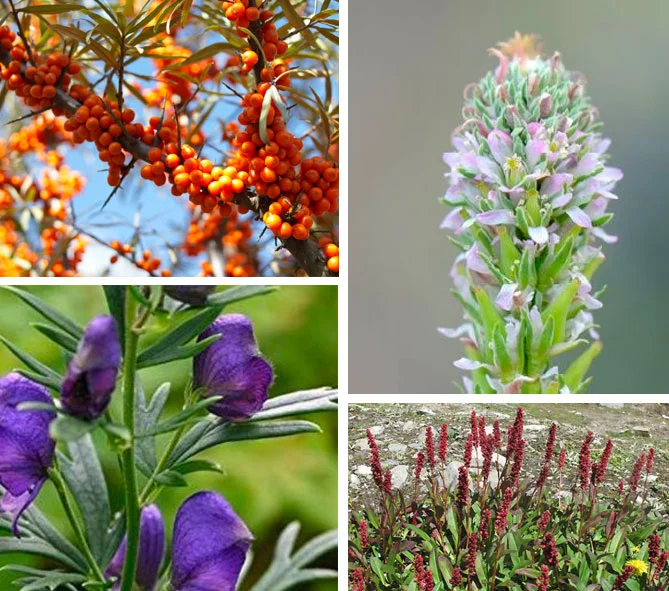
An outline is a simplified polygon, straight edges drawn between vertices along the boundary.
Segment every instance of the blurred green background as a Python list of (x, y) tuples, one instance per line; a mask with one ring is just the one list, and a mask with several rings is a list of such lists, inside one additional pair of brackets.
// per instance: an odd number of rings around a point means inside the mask
[[(177, 508), (184, 499), (197, 490), (205, 488), (217, 490), (228, 499), (256, 537), (254, 567), (246, 581), (256, 580), (270, 561), (278, 534), (291, 520), (301, 521), (302, 531), (297, 544), (337, 526), (337, 413), (320, 413), (304, 417), (321, 425), (323, 432), (255, 442), (229, 443), (200, 455), (217, 462), (224, 468), (225, 474), (200, 473), (188, 476), (190, 487), (164, 489), (157, 502), (165, 518), (169, 536)], [(337, 386), (337, 288), (328, 286), (279, 287), (276, 292), (244, 301), (226, 308), (225, 312), (242, 312), (253, 320), (260, 350), (274, 365), (276, 377), (270, 396), (318, 386)], [(63, 360), (57, 347), (30, 327), (28, 323), (42, 318), (12, 294), (0, 289), (0, 334), (51, 367), (64, 368)], [(26, 287), (52, 306), (84, 325), (95, 315), (107, 312), (102, 287), (84, 286)], [(166, 380), (173, 384), (167, 413), (179, 412), (181, 395), (191, 372), (190, 361), (181, 361), (142, 371), (143, 384), (148, 394)], [(110, 492), (113, 511), (119, 509), (123, 496), (118, 466), (100, 434), (95, 434)], [(53, 488), (48, 483), (38, 498), (38, 506), (64, 531), (74, 540)], [(4, 348), (0, 353), (0, 375), (21, 365)], [(323, 591), (336, 589), (336, 582), (326, 582), (300, 588)], [(0, 590), (10, 589), (14, 575), (0, 572)], [(330, 568), (337, 568), (335, 552), (318, 564)], [(116, 397), (112, 404), (112, 413), (116, 418), (121, 414), (120, 400)], [(2, 555), (0, 565), (16, 561), (16, 555)], [(32, 561), (31, 565), (45, 567), (47, 562)]]
[(456, 252), (439, 226), (447, 210), (436, 201), (446, 190), (442, 153), (450, 150), (450, 133), (461, 121), (463, 88), (497, 65), (486, 50), (516, 32), (540, 34), (547, 54), (559, 51), (567, 68), (584, 72), (589, 82), (587, 90), (601, 114), (605, 134), (613, 140), (610, 165), (622, 168), (626, 176), (615, 189), (620, 198), (610, 209), (617, 215), (607, 230), (619, 236), (619, 244), (604, 247), (608, 259), (595, 275), (595, 290), (607, 283), (603, 309), (595, 312), (605, 348), (593, 366), (591, 393), (666, 393), (669, 389), (665, 356), (669, 348), (669, 320), (665, 306), (669, 290), (667, 222), (669, 218), (669, 199), (663, 175), (669, 165), (669, 78), (667, 74), (669, 2), (663, 1), (626, 2), (566, 0), (559, 2), (516, 0), (421, 1), (369, 0), (350, 5), (350, 233), (349, 390), (356, 393), (403, 392), (451, 393), (462, 374), (451, 363), (463, 355), (460, 342), (439, 337), (435, 327), (460, 325), (461, 309), (448, 290), (452, 287), (448, 273)]

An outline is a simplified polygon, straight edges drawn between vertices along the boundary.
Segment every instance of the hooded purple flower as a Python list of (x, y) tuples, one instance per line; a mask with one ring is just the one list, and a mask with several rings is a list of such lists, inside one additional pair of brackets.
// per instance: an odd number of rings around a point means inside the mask
[(74, 416), (88, 420), (94, 420), (102, 414), (109, 404), (111, 395), (115, 388), (116, 378), (121, 358), (121, 349), (115, 320), (110, 316), (98, 316), (91, 321), (86, 328), (76, 354), (70, 362), (67, 374), (61, 386), (61, 402), (63, 407)]
[[(165, 528), (162, 516), (158, 508), (154, 504), (142, 508), (140, 520), (140, 530), (138, 554), (139, 558), (135, 578), (135, 582), (141, 591), (154, 591), (157, 582), (161, 565), (165, 554)], [(120, 577), (122, 572), (126, 554), (127, 539), (125, 536), (105, 573), (105, 577)], [(114, 588), (118, 589), (118, 582)]]
[(234, 591), (253, 537), (247, 527), (224, 498), (215, 492), (203, 491), (188, 498), (181, 506), (177, 514), (173, 533), (172, 556), (172, 584), (175, 591)]
[(242, 314), (228, 314), (220, 317), (206, 330), (200, 335), (199, 340), (218, 334), (222, 335), (220, 339), (212, 344), (203, 352), (195, 356), (193, 381), (195, 388), (206, 388), (205, 396), (223, 396), (221, 400), (210, 406), (210, 411), (215, 414), (231, 421), (245, 421), (260, 410), (267, 398), (267, 391), (273, 379), (273, 371), (271, 366), (259, 353), (254, 335), (251, 321)]
[(49, 436), (49, 424), (55, 417), (55, 412), (32, 410), (21, 411), (16, 408), (22, 403), (28, 402), (51, 403), (52, 398), (44, 387), (16, 373), (11, 373), (0, 379), (0, 484), (6, 489), (0, 505), (0, 511), (9, 513), (13, 518), (13, 534), (19, 538), (18, 522), (21, 515), (36, 497), (48, 476), (47, 471), (53, 462), (55, 443)]
[(173, 299), (193, 306), (203, 306), (207, 301), (208, 296), (214, 292), (216, 288), (215, 286), (203, 285), (197, 286), (165, 286), (164, 289), (167, 294)]

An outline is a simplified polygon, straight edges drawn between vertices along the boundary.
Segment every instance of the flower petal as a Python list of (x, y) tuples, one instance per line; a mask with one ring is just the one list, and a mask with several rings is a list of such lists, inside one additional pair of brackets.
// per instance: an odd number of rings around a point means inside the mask
[(568, 209), (567, 208), (566, 212), (573, 222), (577, 225), (584, 228), (592, 228), (592, 222), (590, 218), (581, 208), (577, 207), (572, 207)]
[(548, 232), (546, 228), (542, 226), (538, 226), (536, 227), (529, 227), (528, 232), (531, 239), (536, 243), (540, 245), (545, 244), (549, 239)]
[(513, 142), (511, 136), (506, 132), (499, 129), (495, 129), (489, 133), (487, 139), (491, 154), (494, 159), (498, 164), (503, 165), (509, 157), (513, 156)]
[(220, 317), (206, 330), (200, 335), (199, 340), (218, 334), (223, 336), (194, 358), (193, 384), (195, 388), (206, 388), (205, 396), (221, 396), (224, 398), (210, 407), (211, 412), (229, 420), (236, 421), (246, 420), (260, 410), (267, 397), (267, 391), (273, 380), (273, 372), (270, 364), (259, 355), (251, 321), (241, 314), (228, 314)]
[(479, 223), (492, 226), (506, 224), (511, 224), (515, 223), (515, 218), (509, 210), (505, 209), (498, 209), (496, 210), (492, 210), (480, 213), (476, 215), (476, 219)]
[[(150, 505), (143, 508), (140, 515), (140, 530), (138, 556), (138, 563), (135, 580), (141, 591), (154, 591), (157, 582), (160, 569), (165, 553), (165, 528), (162, 516), (156, 505)], [(117, 551), (105, 572), (105, 577), (120, 577), (122, 572), (126, 554), (127, 544), (127, 537), (124, 537)]]
[(179, 508), (174, 525), (172, 555), (172, 584), (175, 591), (234, 591), (253, 537), (247, 527), (224, 498), (213, 491), (202, 491), (188, 498)]

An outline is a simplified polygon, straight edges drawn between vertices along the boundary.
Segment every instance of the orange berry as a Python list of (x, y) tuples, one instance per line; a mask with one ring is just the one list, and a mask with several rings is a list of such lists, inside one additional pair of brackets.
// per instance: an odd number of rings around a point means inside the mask
[(162, 157), (162, 151), (159, 147), (154, 147), (148, 150), (148, 160), (152, 163), (160, 161)]
[(178, 155), (174, 153), (169, 153), (165, 158), (165, 163), (169, 168), (173, 168), (177, 167), (180, 163), (180, 159)]
[(330, 257), (338, 256), (339, 252), (339, 247), (333, 243), (327, 243), (323, 249), (324, 253), (325, 254), (327, 258), (332, 258)]
[(293, 226), (292, 230), (292, 234), (295, 239), (300, 240), (306, 240), (309, 235), (309, 231), (303, 224), (299, 223)]
[(281, 224), (278, 235), (281, 239), (286, 240), (292, 236), (293, 228), (288, 222), (285, 222)]
[(327, 269), (334, 273), (338, 273), (339, 271), (339, 258), (338, 256), (334, 256), (330, 258), (329, 258), (327, 262)]
[(253, 50), (248, 50), (242, 53), (242, 60), (244, 64), (251, 67), (255, 65), (258, 61), (258, 56)]

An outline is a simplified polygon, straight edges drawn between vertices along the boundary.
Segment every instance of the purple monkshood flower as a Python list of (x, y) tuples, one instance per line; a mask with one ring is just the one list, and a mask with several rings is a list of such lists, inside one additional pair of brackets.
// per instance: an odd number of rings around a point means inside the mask
[(106, 409), (110, 401), (111, 395), (115, 388), (116, 378), (121, 358), (121, 347), (115, 320), (110, 316), (98, 316), (91, 321), (86, 328), (76, 353), (69, 364), (67, 374), (61, 386), (61, 403), (64, 409), (74, 416), (87, 420), (93, 420), (99, 417)]
[(245, 524), (223, 497), (213, 491), (202, 491), (191, 496), (182, 504), (177, 514), (173, 532), (172, 555), (172, 585), (175, 591), (234, 591), (253, 537)]
[(215, 286), (201, 285), (199, 286), (165, 286), (164, 289), (167, 294), (173, 299), (193, 306), (203, 306), (207, 301), (208, 296), (216, 290)]
[(53, 462), (55, 443), (49, 436), (49, 424), (55, 417), (55, 413), (41, 410), (17, 410), (19, 405), (26, 402), (51, 403), (52, 398), (44, 387), (16, 373), (11, 373), (0, 379), (0, 483), (6, 492), (0, 503), (0, 511), (9, 513), (13, 519), (13, 534), (19, 538), (18, 522), (21, 515), (35, 499), (48, 476), (47, 472)]
[[(143, 508), (141, 512), (137, 570), (135, 576), (135, 582), (141, 591), (154, 591), (158, 578), (160, 569), (165, 553), (165, 528), (162, 516), (158, 508), (154, 505), (150, 505)], [(123, 569), (127, 547), (127, 537), (124, 537), (117, 551), (105, 572), (106, 577), (120, 577)], [(113, 589), (118, 589), (118, 582)]]
[(261, 409), (267, 398), (267, 391), (273, 379), (273, 371), (271, 366), (259, 353), (254, 335), (251, 321), (242, 314), (228, 314), (220, 317), (206, 330), (200, 335), (199, 341), (220, 333), (221, 338), (194, 357), (193, 388), (205, 388), (204, 396), (222, 396), (221, 400), (208, 407), (211, 412), (228, 420), (237, 422), (247, 420)]

